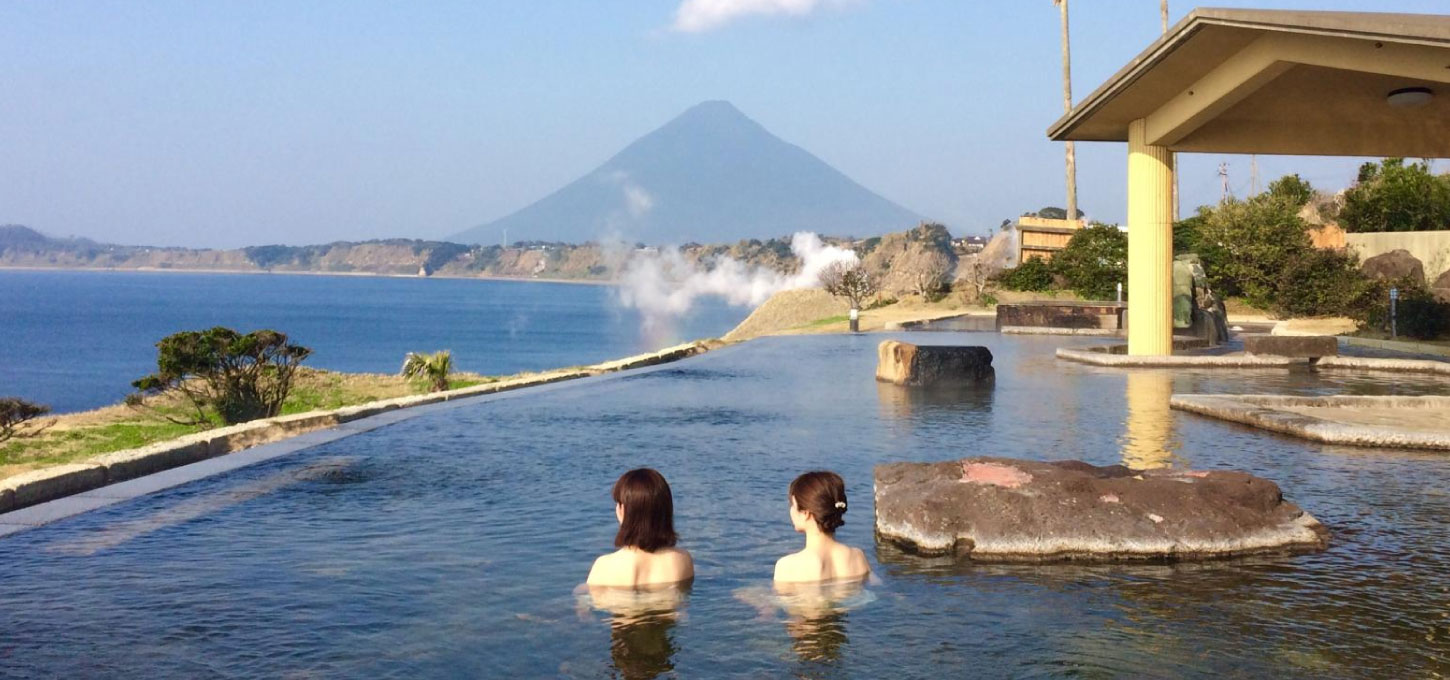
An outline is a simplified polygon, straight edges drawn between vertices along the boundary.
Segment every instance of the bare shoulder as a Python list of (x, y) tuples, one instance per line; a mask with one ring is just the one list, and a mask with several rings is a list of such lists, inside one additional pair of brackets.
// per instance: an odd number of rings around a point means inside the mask
[(673, 563), (678, 573), (688, 577), (692, 577), (694, 573), (693, 559), (690, 553), (684, 549), (676, 548), (672, 548)]
[(861, 548), (850, 547), (850, 561), (853, 567), (857, 567), (860, 572), (870, 572), (870, 567), (864, 552)]
[(810, 560), (806, 554), (800, 552), (787, 555), (777, 561), (773, 580), (782, 581), (809, 581), (820, 580), (820, 564), (814, 560)]
[(609, 585), (615, 580), (614, 576), (618, 571), (621, 555), (620, 551), (600, 555), (593, 563), (586, 583), (592, 585)]

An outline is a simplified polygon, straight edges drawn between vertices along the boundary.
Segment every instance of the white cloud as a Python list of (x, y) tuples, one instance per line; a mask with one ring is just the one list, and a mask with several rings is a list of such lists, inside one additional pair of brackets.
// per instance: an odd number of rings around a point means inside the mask
[(676, 11), (672, 29), (681, 32), (704, 32), (721, 27), (739, 18), (751, 15), (769, 15), (804, 16), (822, 8), (842, 6), (853, 0), (684, 0)]

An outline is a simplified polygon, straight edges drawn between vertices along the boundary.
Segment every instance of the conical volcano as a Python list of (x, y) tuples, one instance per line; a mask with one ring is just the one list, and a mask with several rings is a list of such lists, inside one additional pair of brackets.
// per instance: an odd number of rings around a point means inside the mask
[(781, 140), (726, 101), (708, 101), (692, 107), (663, 126), (633, 142), (601, 166), (546, 197), (510, 215), (451, 237), (465, 243), (497, 243), (507, 234), (508, 240), (580, 242), (610, 239), (661, 245), (691, 242), (728, 242), (741, 239), (779, 237), (802, 229), (835, 235), (872, 235), (911, 227), (922, 217), (874, 193), (801, 148)]

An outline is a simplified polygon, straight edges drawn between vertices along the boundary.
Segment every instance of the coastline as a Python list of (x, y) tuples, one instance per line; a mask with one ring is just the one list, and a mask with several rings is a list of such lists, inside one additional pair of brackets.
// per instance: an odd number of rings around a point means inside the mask
[(578, 284), (582, 285), (613, 286), (618, 284), (617, 280), (589, 279), (569, 279), (489, 275), (469, 276), (438, 274), (419, 276), (412, 274), (393, 274), (377, 272), (342, 272), (275, 270), (256, 269), (252, 270), (205, 268), (109, 267), (80, 267), (0, 265), (0, 271), (49, 271), (72, 272), (211, 274), (262, 275), (281, 275), (425, 279), (500, 281), (528, 283)]

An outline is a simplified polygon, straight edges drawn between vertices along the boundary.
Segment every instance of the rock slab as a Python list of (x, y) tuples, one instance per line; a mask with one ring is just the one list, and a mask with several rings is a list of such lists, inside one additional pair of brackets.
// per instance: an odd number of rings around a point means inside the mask
[(1270, 355), (1301, 358), (1314, 358), (1338, 355), (1338, 341), (1336, 337), (1328, 335), (1310, 336), (1293, 336), (1266, 334), (1243, 334), (1244, 350), (1252, 355)]
[(1017, 562), (1146, 560), (1189, 560), (1257, 554), (1310, 552), (1327, 548), (1328, 532), (1313, 516), (1285, 500), (1275, 483), (1238, 471), (1133, 470), (1120, 465), (1100, 467), (1077, 461), (1040, 462), (1001, 458), (976, 457), (937, 463), (892, 463), (875, 466), (874, 479), (877, 536), (920, 554), (952, 554), (978, 561)]
[(922, 346), (896, 341), (885, 341), (878, 346), (877, 380), (903, 386), (922, 387), (978, 385), (994, 380), (993, 357), (988, 348), (977, 346)]

